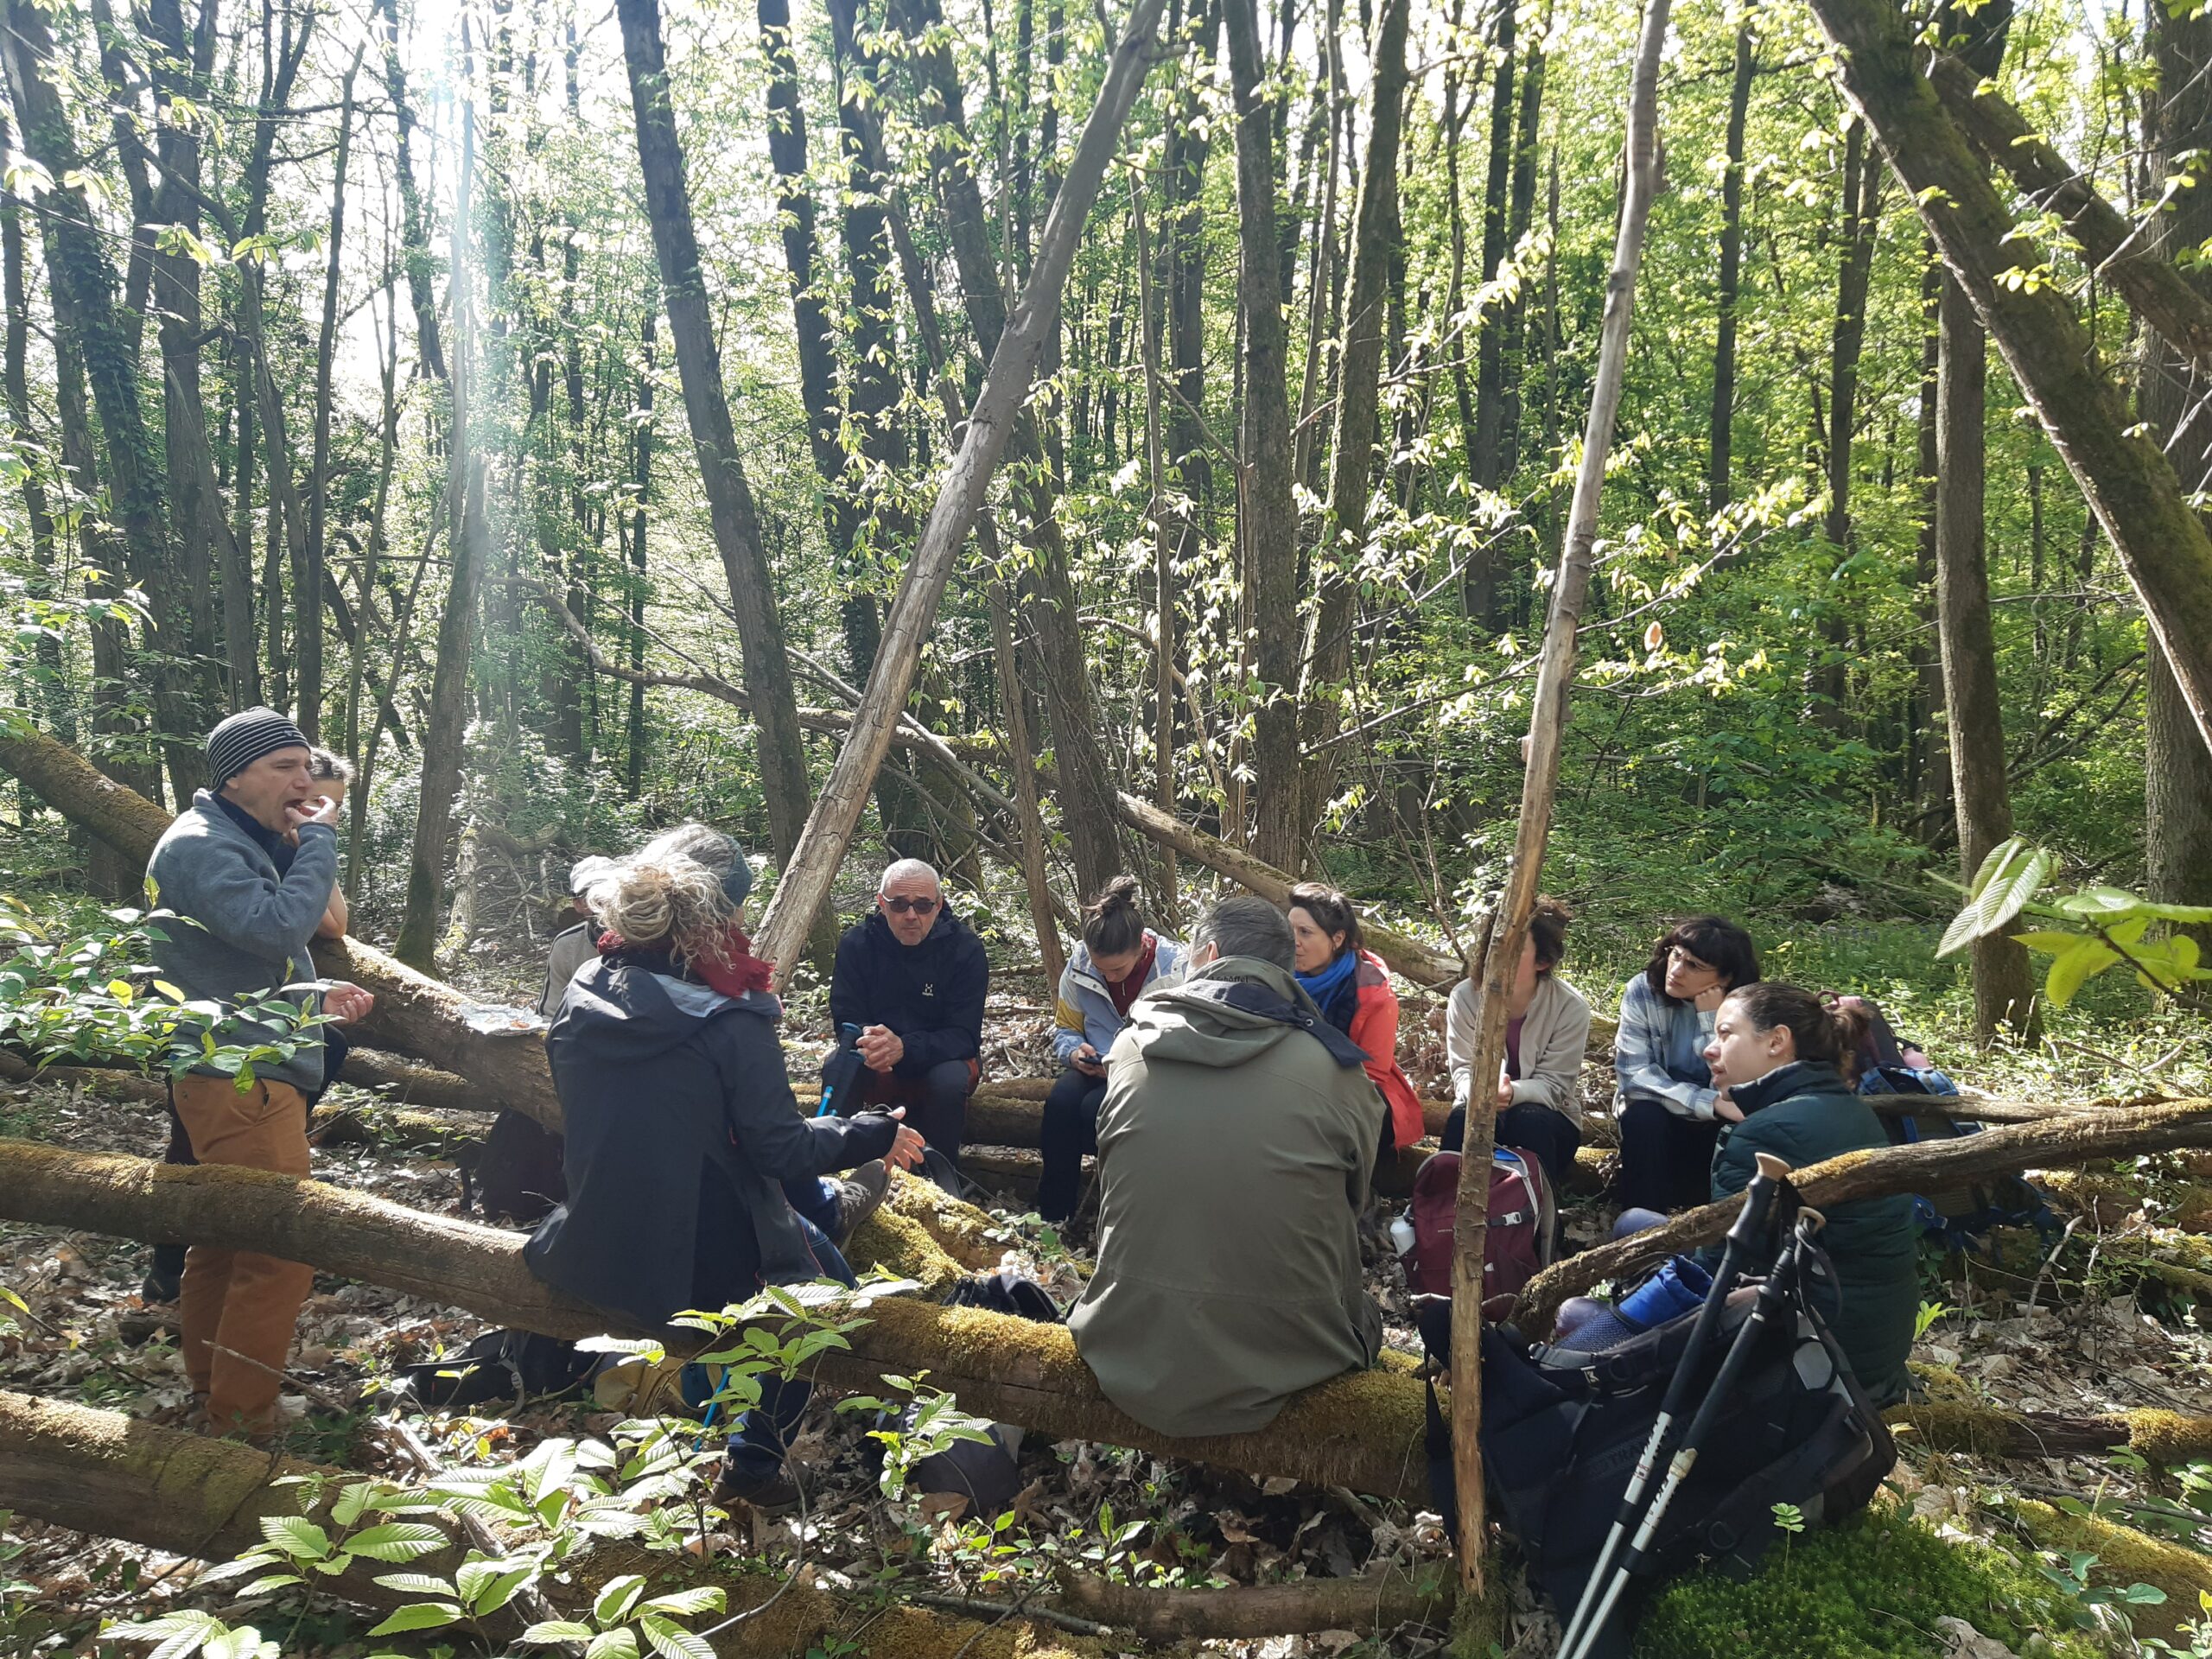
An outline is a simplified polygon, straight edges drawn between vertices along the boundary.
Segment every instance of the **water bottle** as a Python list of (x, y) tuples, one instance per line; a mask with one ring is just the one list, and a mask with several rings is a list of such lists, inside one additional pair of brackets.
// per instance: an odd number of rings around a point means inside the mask
[(1401, 1215), (1393, 1220), (1388, 1230), (1398, 1255), (1402, 1258), (1413, 1250), (1418, 1239), (1414, 1227), (1407, 1217)]

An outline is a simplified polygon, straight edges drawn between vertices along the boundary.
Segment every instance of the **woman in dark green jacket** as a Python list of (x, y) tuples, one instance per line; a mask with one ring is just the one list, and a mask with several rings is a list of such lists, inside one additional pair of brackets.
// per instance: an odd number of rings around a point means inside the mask
[[(1754, 1173), (1756, 1154), (1770, 1152), (1796, 1170), (1847, 1152), (1885, 1147), (1891, 1143), (1881, 1123), (1848, 1080), (1866, 1016), (1826, 995), (1764, 981), (1733, 989), (1718, 1011), (1713, 1038), (1702, 1055), (1719, 1090), (1714, 1114), (1726, 1123), (1713, 1166), (1711, 1190), (1716, 1202), (1745, 1190)], [(1862, 1386), (1878, 1404), (1902, 1398), (1919, 1302), (1916, 1230), (1910, 1197), (1897, 1195), (1840, 1204), (1828, 1210), (1821, 1241), (1835, 1268), (1842, 1304), (1833, 1329)]]

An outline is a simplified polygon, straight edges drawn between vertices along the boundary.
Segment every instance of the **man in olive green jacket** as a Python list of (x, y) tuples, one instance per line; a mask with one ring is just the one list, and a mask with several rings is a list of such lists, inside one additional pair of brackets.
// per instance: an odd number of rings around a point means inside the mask
[(1156, 1432), (1184, 1437), (1263, 1428), (1296, 1391), (1373, 1363), (1381, 1348), (1381, 1314), (1363, 1290), (1357, 1224), (1382, 1136), (1385, 1106), (1364, 1072), (1365, 1054), (1327, 1022), (1292, 976), (1293, 938), (1283, 914), (1264, 900), (1243, 894), (1224, 900), (1198, 931), (1184, 983), (1142, 996), (1107, 1057), (1108, 1091), (1098, 1124), (1101, 1230), (1096, 1274), (1068, 1320), (1078, 1348), (1111, 1402)]

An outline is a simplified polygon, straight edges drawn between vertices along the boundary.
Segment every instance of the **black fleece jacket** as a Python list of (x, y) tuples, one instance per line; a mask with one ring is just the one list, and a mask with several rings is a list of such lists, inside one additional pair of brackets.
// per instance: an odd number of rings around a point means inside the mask
[(832, 1019), (837, 1024), (881, 1025), (899, 1035), (906, 1052), (892, 1070), (897, 1077), (918, 1077), (940, 1063), (978, 1057), (989, 970), (979, 937), (947, 908), (941, 909), (933, 927), (918, 945), (900, 944), (880, 911), (843, 932), (838, 944), (830, 998)]

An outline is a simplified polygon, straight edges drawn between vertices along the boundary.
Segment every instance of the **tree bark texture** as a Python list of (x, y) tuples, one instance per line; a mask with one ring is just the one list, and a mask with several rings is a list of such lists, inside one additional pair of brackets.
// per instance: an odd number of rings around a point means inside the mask
[[(2163, 902), (2212, 906), (2212, 751), (2198, 740), (2171, 668), (2155, 645), (2149, 654), (2145, 682), (2145, 849), (2149, 895)], [(2208, 414), (2207, 393), (2212, 391), (2212, 326), (2191, 350), (2192, 335), (2177, 331), (2179, 321), (2145, 313), (2152, 330), (2145, 336), (2138, 395), (2139, 412), (2171, 461), (2183, 492), (2196, 494), (2212, 485), (2212, 414)], [(2160, 9), (2145, 22), (2159, 81), (2148, 98), (2145, 135), (2152, 176), (2190, 169), (2190, 157), (2212, 146), (2212, 17), (2173, 16)], [(2156, 215), (2153, 254), (2168, 262), (2174, 249), (2194, 249), (2212, 236), (2212, 195), (2200, 177), (2195, 187), (2175, 191), (2170, 208)], [(2197, 267), (2184, 274), (2161, 264), (2202, 307), (2212, 325), (2212, 282)], [(2212, 946), (2212, 929), (2198, 930), (2199, 943)]]
[(1338, 698), (1352, 667), (1359, 572), (1366, 542), (1385, 339), (1383, 314), (1391, 263), (1400, 246), (1399, 164), (1410, 0), (1384, 0), (1376, 34), (1370, 143), (1356, 219), (1351, 282), (1343, 324), (1328, 513), (1313, 567), (1319, 597), (1305, 652), (1305, 674), (1299, 700), (1306, 759), (1305, 798), (1298, 819), (1301, 835), (1319, 824), (1333, 791), (1338, 747), (1322, 746), (1342, 728)]
[[(2196, 1098), (2071, 1111), (2040, 1122), (1993, 1128), (1976, 1135), (1847, 1154), (1797, 1171), (1789, 1178), (1805, 1203), (1818, 1208), (1901, 1192), (1928, 1192), (1999, 1173), (2071, 1165), (2212, 1144), (2212, 1100)], [(1514, 1321), (1526, 1332), (1547, 1331), (1561, 1302), (1605, 1281), (1630, 1285), (1675, 1252), (1697, 1248), (1721, 1238), (1740, 1205), (1741, 1195), (1675, 1216), (1666, 1225), (1560, 1262), (1529, 1281), (1517, 1302)]]
[(1021, 302), (1000, 334), (957, 452), (947, 468), (890, 615), (874, 671), (853, 720), (852, 733), (809, 820), (800, 855), (790, 861), (760, 927), (759, 950), (770, 962), (793, 961), (850, 845), (870, 787), (893, 738), (918, 670), (919, 655), (961, 546), (973, 526), (991, 474), (1025, 406), (1074, 252), (1124, 121), (1147, 69), (1163, 0), (1137, 0), (1052, 208)]
[[(1591, 577), (1606, 462), (1625, 379), (1635, 291), (1652, 200), (1660, 184), (1657, 82), (1670, 10), (1669, 0), (1649, 0), (1630, 82), (1623, 195), (1583, 447), (1531, 704), (1530, 741), (1511, 867), (1476, 974), (1481, 985), (1472, 1073), (1478, 1080), (1503, 1074), (1510, 991), (1540, 889), (1576, 664), (1579, 629)], [(1484, 1536), (1480, 1427), (1480, 1342), (1489, 1179), (1495, 1125), (1491, 1113), (1470, 1110), (1455, 1206), (1452, 1274), (1453, 1402), (1452, 1462), (1460, 1504), (1459, 1560), (1462, 1592), (1482, 1595)]]
[(2183, 499), (2173, 471), (2153, 439), (2137, 434), (2100, 372), (2092, 343), (2065, 297), (2050, 284), (2009, 286), (2002, 278), (2017, 266), (2012, 220), (1915, 58), (1905, 18), (1874, 0), (1814, 0), (1814, 11), (1841, 57), (1846, 92), (1875, 132), (1901, 181), (2109, 537), (2145, 607), (2154, 638), (2167, 653), (2200, 736), (2212, 746), (2212, 543)]
[(715, 543), (728, 582), (759, 739), (758, 761), (775, 857), (786, 867), (792, 861), (810, 807), (806, 761), (785, 632), (757, 512), (734, 435), (700, 255), (664, 50), (658, 0), (620, 0), (618, 3), (641, 169), (675, 355)]
[(1708, 443), (1707, 507), (1715, 512), (1731, 499), (1732, 426), (1737, 377), (1736, 353), (1743, 237), (1742, 219), (1745, 136), (1750, 95), (1757, 67), (1756, 37), (1748, 16), (1738, 26), (1735, 41), (1733, 71), (1726, 126), (1722, 192), (1722, 226), (1719, 243), (1718, 315)]
[[(6, 1140), (0, 1142), (0, 1212), (9, 1219), (130, 1237), (258, 1250), (432, 1300), (499, 1323), (568, 1339), (601, 1333), (663, 1336), (560, 1294), (534, 1277), (522, 1258), (523, 1235), (408, 1209), (321, 1183), (229, 1166), (182, 1167)], [(1409, 1373), (1391, 1367), (1346, 1376), (1300, 1394), (1265, 1431), (1179, 1440), (1147, 1429), (1105, 1402), (1065, 1327), (894, 1298), (873, 1302), (849, 1352), (824, 1355), (817, 1378), (831, 1388), (876, 1391), (886, 1375), (927, 1370), (934, 1383), (958, 1395), (964, 1409), (1059, 1438), (1095, 1440), (1225, 1466), (1414, 1500), (1426, 1492), (1421, 1388)]]
[(1282, 264), (1277, 221), (1274, 102), (1269, 99), (1256, 0), (1222, 0), (1236, 113), (1236, 196), (1240, 253), (1238, 293), (1243, 336), (1242, 410), (1238, 436), (1239, 535), (1253, 675), (1247, 683), (1255, 703), (1253, 771), (1259, 785), (1255, 846), (1260, 859), (1287, 870), (1300, 871), (1304, 862), (1298, 714), (1298, 525), (1294, 498)]
[[(1823, 457), (1828, 501), (1822, 530), (1836, 566), (1848, 560), (1852, 539), (1851, 494), (1853, 446), (1858, 423), (1857, 393), (1864, 345), (1881, 174), (1878, 160), (1870, 154), (1866, 123), (1854, 120), (1847, 139), (1841, 198), (1841, 257), (1838, 275), (1836, 311), (1831, 327), (1827, 422)], [(1836, 730), (1846, 725), (1849, 686), (1851, 619), (1846, 601), (1833, 596), (1824, 607), (1822, 631), (1827, 642), (1826, 658), (1817, 679), (1823, 700), (1818, 716)]]
[[(1517, 0), (1501, 0), (1497, 15), (1489, 145), (1484, 199), (1483, 231), (1478, 280), (1484, 284), (1494, 281), (1511, 251), (1507, 242), (1512, 151)], [(1501, 450), (1504, 362), (1502, 348), (1503, 302), (1497, 302), (1481, 321), (1478, 336), (1473, 484), (1495, 490), (1503, 476)], [(1494, 584), (1485, 566), (1485, 592), (1471, 601), (1468, 610), (1479, 620), (1488, 622), (1495, 608)]]

